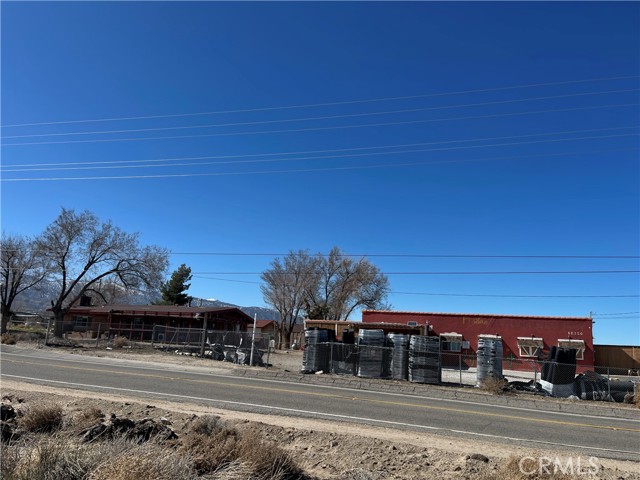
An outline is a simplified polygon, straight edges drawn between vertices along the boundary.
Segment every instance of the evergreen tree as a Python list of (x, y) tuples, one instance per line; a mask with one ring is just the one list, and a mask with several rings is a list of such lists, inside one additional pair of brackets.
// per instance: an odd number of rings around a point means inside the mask
[(191, 300), (193, 298), (185, 293), (190, 287), (190, 283), (186, 283), (192, 279), (191, 268), (186, 266), (184, 263), (173, 272), (170, 279), (167, 281), (162, 283), (160, 289), (162, 296), (162, 300), (159, 304), (170, 305), (187, 305)]

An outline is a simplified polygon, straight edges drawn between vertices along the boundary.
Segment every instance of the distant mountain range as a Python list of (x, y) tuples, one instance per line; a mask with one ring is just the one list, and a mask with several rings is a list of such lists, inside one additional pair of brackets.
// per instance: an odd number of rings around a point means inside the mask
[(278, 312), (274, 310), (266, 308), (253, 306), (239, 306), (234, 304), (223, 302), (219, 300), (212, 300), (196, 298), (192, 298), (191, 306), (197, 307), (201, 306), (206, 307), (216, 307), (221, 308), (223, 307), (238, 308), (253, 318), (255, 314), (259, 320), (279, 320), (280, 316)]
[[(16, 312), (29, 312), (38, 313), (46, 311), (50, 306), (51, 299), (57, 295), (58, 292), (56, 284), (41, 284), (38, 288), (34, 288), (27, 290), (17, 297), (14, 303), (13, 310)], [(196, 298), (192, 298), (191, 306), (196, 307), (200, 306), (221, 308), (225, 307), (232, 308), (238, 308), (253, 318), (255, 314), (259, 320), (279, 320), (280, 317), (277, 311), (266, 308), (254, 306), (242, 306), (217, 300)], [(159, 296), (140, 291), (132, 291), (126, 292), (122, 290), (116, 296), (110, 303), (137, 305), (147, 305), (157, 300)]]

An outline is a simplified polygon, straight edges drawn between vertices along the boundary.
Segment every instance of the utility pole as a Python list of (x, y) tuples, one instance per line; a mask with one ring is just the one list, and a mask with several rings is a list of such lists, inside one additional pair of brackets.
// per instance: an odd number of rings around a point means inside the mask
[(254, 351), (255, 345), (255, 337), (256, 329), (257, 317), (257, 313), (254, 313), (254, 319), (252, 335), (251, 349), (250, 358), (250, 366), (253, 366)]

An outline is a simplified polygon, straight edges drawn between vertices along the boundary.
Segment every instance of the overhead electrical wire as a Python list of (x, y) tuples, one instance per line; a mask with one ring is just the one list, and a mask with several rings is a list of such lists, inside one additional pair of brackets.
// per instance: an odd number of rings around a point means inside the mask
[[(565, 298), (635, 298), (640, 297), (640, 294), (618, 295), (520, 295), (498, 294), (473, 294), (451, 293), (419, 292), (389, 291), (390, 294), (410, 295), (429, 296), (442, 296), (465, 297), (479, 297), (502, 298), (552, 298), (556, 299)], [(197, 275), (193, 275), (194, 278), (199, 278), (209, 280), (229, 282), (242, 283), (248, 284), (263, 285), (263, 282), (219, 278)]]
[[(490, 254), (486, 255), (478, 254), (408, 254), (386, 253), (363, 253), (359, 254), (346, 253), (336, 255), (339, 257), (372, 257), (413, 258), (453, 258), (496, 259), (500, 258), (509, 259), (640, 259), (639, 255), (494, 255)], [(287, 256), (289, 253), (269, 253), (263, 252), (259, 253), (255, 252), (248, 253), (244, 252), (170, 252), (170, 255), (196, 255), (219, 256), (258, 256), (281, 257)], [(328, 257), (330, 254), (317, 253), (312, 255), (317, 256)]]
[(2, 147), (18, 146), (92, 143), (121, 142), (177, 139), (256, 135), (284, 133), (293, 133), (344, 129), (365, 128), (387, 126), (410, 125), (439, 122), (465, 120), (470, 120), (505, 117), (531, 115), (549, 113), (568, 112), (610, 108), (623, 108), (640, 105), (636, 103), (627, 103), (623, 104), (615, 104), (553, 109), (519, 112), (444, 118), (387, 122), (349, 125), (345, 125), (291, 129), (236, 132), (224, 132), (203, 134), (145, 137), (101, 139), (73, 140), (34, 142), (4, 143)]
[[(335, 155), (280, 158), (222, 161), (209, 162), (179, 163), (146, 164), (126, 165), (57, 167), (2, 169), (2, 172), (65, 171), (90, 170), (104, 170), (140, 168), (167, 168), (191, 166), (200, 166), (230, 164), (234, 165), (243, 164), (270, 163), (314, 160), (369, 157), (374, 156), (397, 155), (404, 154), (464, 150), (479, 148), (489, 148), (507, 146), (565, 142), (584, 140), (592, 140), (636, 136), (640, 135), (640, 133), (626, 134), (576, 137), (519, 142), (464, 146), (424, 149), (417, 149), (394, 151), (358, 153)], [(441, 142), (445, 144), (454, 142)]]
[[(379, 272), (384, 275), (475, 275), (536, 275), (541, 274), (545, 275), (560, 274), (617, 274), (640, 273), (640, 270), (568, 270), (566, 271), (410, 271), (388, 272)], [(219, 272), (193, 272), (193, 274), (206, 275), (260, 275), (264, 272), (227, 272), (221, 271)], [(290, 273), (282, 272), (281, 275), (291, 275)], [(309, 273), (308, 275), (323, 275), (319, 274)]]
[[(585, 129), (517, 135), (443, 141), (375, 146), (317, 150), (312, 150), (293, 152), (265, 153), (255, 154), (225, 155), (190, 157), (182, 157), (151, 159), (99, 161), (91, 162), (70, 162), (23, 164), (5, 165), (0, 166), (1, 171), (23, 171), (38, 170), (34, 168), (25, 168), (26, 167), (68, 166), (85, 165), (105, 165), (156, 162), (166, 162), (213, 159), (246, 158), (252, 158), (262, 156), (295, 155), (303, 155), (315, 153), (324, 153), (347, 152), (362, 150), (378, 150), (392, 148), (401, 148), (430, 145), (437, 145), (453, 143), (464, 143), (506, 139), (561, 135), (568, 134), (621, 130), (638, 129), (640, 124), (626, 127), (612, 127), (592, 129)], [(25, 170), (19, 170), (15, 167), (24, 168)], [(319, 158), (333, 158), (331, 157), (315, 157)], [(315, 158), (313, 157), (299, 157), (303, 158)]]
[(151, 119), (184, 117), (220, 114), (239, 113), (280, 110), (358, 104), (436, 97), (458, 95), (473, 93), (481, 93), (548, 86), (566, 85), (617, 80), (635, 79), (640, 78), (637, 74), (630, 76), (618, 76), (539, 83), (476, 89), (458, 91), (423, 94), (405, 96), (385, 97), (369, 99), (339, 101), (281, 106), (238, 109), (188, 113), (154, 115), (117, 117), (59, 121), (37, 122), (1, 125), (2, 128), (9, 128), (29, 126), (63, 124), (84, 123)]
[[(384, 164), (352, 166), (312, 168), (302, 169), (272, 170), (241, 172), (219, 172), (197, 173), (163, 174), (130, 175), (110, 176), (68, 177), (43, 177), (31, 178), (27, 177), (17, 178), (0, 178), (1, 182), (57, 181), (98, 180), (141, 179), (208, 177), (262, 175), (290, 174), (293, 173), (313, 173), (318, 172), (341, 171), (362, 170), (384, 168), (392, 168), (441, 164), (468, 163), (498, 160), (519, 160), (523, 158), (532, 158), (532, 156), (514, 156), (510, 157), (448, 160), (441, 160)], [(563, 154), (553, 153), (555, 154), (546, 154), (536, 155), (533, 157), (541, 157), (562, 156)]]
[(95, 131), (67, 132), (46, 133), (3, 136), (3, 139), (28, 138), (80, 135), (101, 135), (121, 133), (133, 133), (163, 131), (239, 126), (258, 125), (323, 120), (388, 115), (450, 109), (517, 103), (542, 100), (548, 100), (564, 98), (636, 92), (640, 91), (640, 89), (627, 89), (579, 93), (505, 100), (475, 103), (415, 108), (396, 110), (334, 115), (310, 117), (304, 117), (244, 122), (163, 127)]
[(594, 311), (593, 316), (616, 316), (623, 315), (640, 314), (640, 311), (631, 311), (629, 312), (619, 312), (599, 313), (595, 312)]

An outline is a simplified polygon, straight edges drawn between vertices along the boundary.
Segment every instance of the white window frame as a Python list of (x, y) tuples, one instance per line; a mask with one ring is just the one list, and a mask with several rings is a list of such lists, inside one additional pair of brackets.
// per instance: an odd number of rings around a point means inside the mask
[(530, 358), (536, 358), (537, 356), (538, 349), (542, 349), (544, 345), (543, 343), (543, 339), (539, 337), (517, 337), (517, 341), (519, 352), (519, 357)]
[[(462, 334), (454, 333), (444, 333), (440, 335), (442, 348), (440, 349), (444, 352), (456, 352), (458, 353), (462, 351), (462, 346), (463, 338)], [(451, 347), (455, 345), (455, 347)]]
[(571, 348), (577, 350), (576, 356), (576, 360), (584, 360), (584, 354), (586, 346), (584, 340), (576, 339), (558, 339), (557, 344), (558, 342), (558, 347), (567, 348)]

